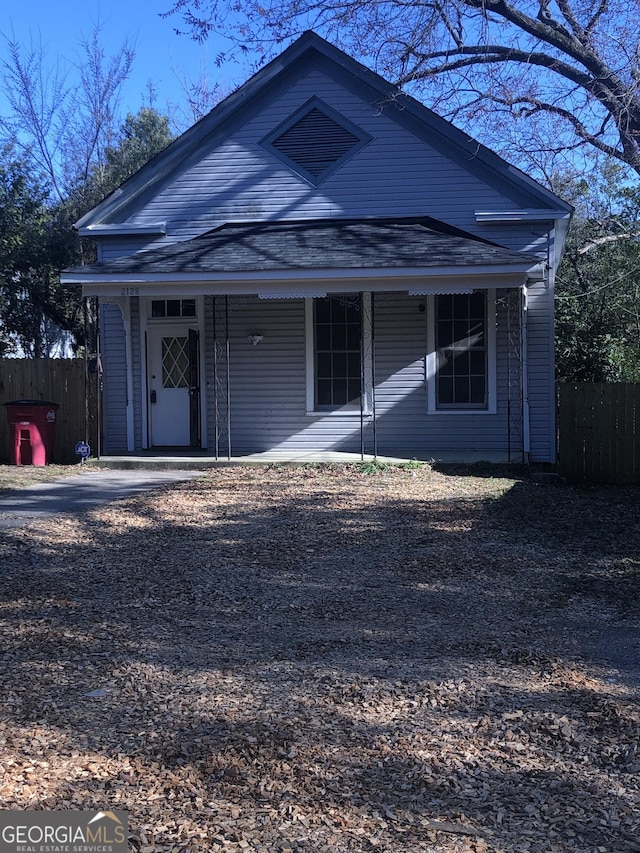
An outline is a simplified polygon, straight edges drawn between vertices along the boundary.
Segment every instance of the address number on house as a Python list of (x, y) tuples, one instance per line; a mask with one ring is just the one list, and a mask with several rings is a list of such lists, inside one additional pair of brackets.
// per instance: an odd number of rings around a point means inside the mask
[(140, 296), (140, 287), (121, 287), (121, 296)]

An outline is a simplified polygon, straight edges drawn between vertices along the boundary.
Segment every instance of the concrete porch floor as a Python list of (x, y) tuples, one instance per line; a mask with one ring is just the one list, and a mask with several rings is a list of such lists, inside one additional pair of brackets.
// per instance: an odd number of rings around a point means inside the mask
[[(86, 464), (91, 466), (124, 470), (133, 469), (159, 470), (184, 469), (204, 470), (208, 468), (243, 465), (274, 465), (347, 464), (356, 464), (363, 461), (361, 454), (332, 451), (272, 451), (228, 457), (220, 454), (218, 459), (206, 452), (171, 452), (148, 451), (124, 455), (109, 455), (88, 459)], [(376, 457), (378, 462), (395, 465), (401, 465), (412, 461), (469, 464), (479, 463), (504, 464), (522, 464), (522, 458), (514, 453), (510, 461), (505, 453), (438, 451), (422, 451), (407, 452), (393, 457), (380, 455)], [(365, 454), (364, 461), (373, 461), (374, 457), (370, 454)]]

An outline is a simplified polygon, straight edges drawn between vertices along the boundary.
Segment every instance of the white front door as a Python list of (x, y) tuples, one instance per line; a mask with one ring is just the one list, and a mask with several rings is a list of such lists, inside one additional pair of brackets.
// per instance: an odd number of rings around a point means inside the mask
[(148, 328), (147, 340), (149, 375), (148, 387), (151, 446), (160, 447), (165, 446), (182, 447), (197, 446), (197, 417), (194, 425), (193, 414), (199, 405), (197, 373), (197, 333), (185, 326), (158, 325)]

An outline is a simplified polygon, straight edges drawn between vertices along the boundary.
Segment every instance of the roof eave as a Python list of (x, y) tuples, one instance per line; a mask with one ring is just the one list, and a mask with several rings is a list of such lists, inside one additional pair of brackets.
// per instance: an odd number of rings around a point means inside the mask
[(168, 296), (173, 294), (208, 295), (262, 295), (313, 295), (319, 292), (350, 292), (357, 290), (424, 293), (431, 292), (499, 288), (523, 287), (532, 278), (541, 278), (544, 273), (544, 264), (518, 264), (469, 267), (455, 267), (319, 270), (295, 270), (259, 272), (253, 271), (234, 273), (191, 273), (179, 275), (172, 273), (141, 274), (129, 273), (84, 274), (80, 271), (63, 273), (61, 279), (64, 284), (82, 285), (85, 296)]

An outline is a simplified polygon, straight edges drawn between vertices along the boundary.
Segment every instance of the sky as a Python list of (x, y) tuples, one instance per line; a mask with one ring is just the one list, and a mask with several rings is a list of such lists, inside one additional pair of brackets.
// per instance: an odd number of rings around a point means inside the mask
[[(251, 74), (249, 66), (231, 65), (218, 69), (214, 59), (230, 45), (218, 37), (200, 45), (185, 35), (176, 35), (173, 29), (182, 23), (176, 15), (164, 20), (159, 14), (172, 6), (171, 0), (47, 0), (5, 0), (0, 11), (0, 62), (8, 57), (6, 38), (28, 45), (31, 38), (41, 42), (52, 65), (58, 57), (71, 63), (77, 61), (82, 35), (90, 36), (98, 22), (101, 27), (101, 42), (108, 54), (115, 53), (126, 38), (134, 42), (136, 55), (131, 76), (123, 90), (123, 113), (137, 111), (143, 103), (148, 103), (148, 83), (152, 82), (156, 95), (155, 108), (165, 113), (167, 104), (184, 103), (184, 88), (180, 81), (196, 81), (205, 73), (211, 86), (218, 81), (224, 97)], [(6, 112), (6, 104), (0, 90), (0, 113)]]

